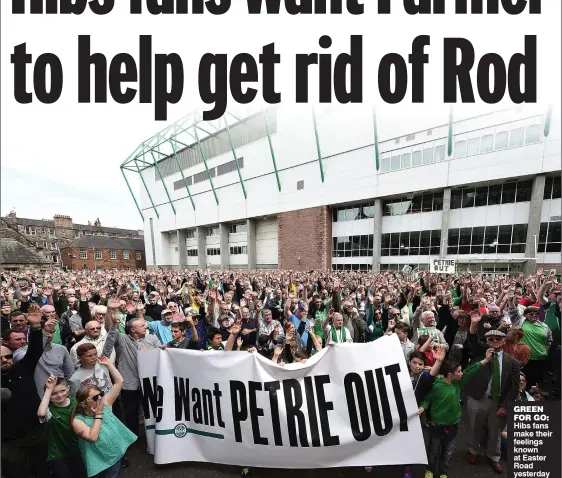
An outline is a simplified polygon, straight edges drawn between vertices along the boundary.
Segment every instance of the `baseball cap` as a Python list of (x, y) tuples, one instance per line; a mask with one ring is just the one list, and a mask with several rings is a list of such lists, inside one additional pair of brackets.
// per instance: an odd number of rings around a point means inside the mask
[(172, 314), (172, 311), (168, 309), (166, 309), (161, 312), (161, 318), (163, 319), (166, 315), (171, 314)]
[(507, 335), (499, 330), (489, 330), (485, 335), (485, 337), (493, 336), (497, 336), (505, 338), (506, 336)]

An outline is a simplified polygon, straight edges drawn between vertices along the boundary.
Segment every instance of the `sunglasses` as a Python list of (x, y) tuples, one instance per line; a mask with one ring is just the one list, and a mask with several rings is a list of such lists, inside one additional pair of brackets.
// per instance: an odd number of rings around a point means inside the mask
[(2, 355), (1, 358), (6, 359), (8, 360), (13, 359), (13, 354), (5, 354), (7, 355)]
[(537, 316), (538, 318), (539, 314), (538, 312), (529, 312), (525, 315), (530, 316)]
[(101, 330), (101, 327), (92, 327), (88, 330), (93, 331), (97, 331)]
[(96, 402), (101, 398), (103, 398), (106, 392), (102, 391), (101, 392), (91, 397), (92, 400)]
[(493, 336), (486, 338), (491, 341), (499, 341), (503, 340), (503, 337), (496, 337)]

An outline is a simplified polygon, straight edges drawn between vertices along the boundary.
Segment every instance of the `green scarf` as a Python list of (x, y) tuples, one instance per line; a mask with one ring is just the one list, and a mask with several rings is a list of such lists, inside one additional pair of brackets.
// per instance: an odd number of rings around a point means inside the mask
[[(335, 326), (332, 326), (331, 331), (332, 340), (334, 343), (338, 343), (338, 339)], [(346, 342), (347, 337), (346, 336), (346, 330), (345, 326), (342, 325), (341, 329), (342, 331), (341, 335), (342, 339), (342, 343)]]

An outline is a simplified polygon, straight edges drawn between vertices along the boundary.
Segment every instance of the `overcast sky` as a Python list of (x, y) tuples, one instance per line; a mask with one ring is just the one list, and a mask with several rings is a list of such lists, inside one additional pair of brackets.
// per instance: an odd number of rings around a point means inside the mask
[[(1, 215), (15, 208), (19, 217), (50, 218), (55, 214), (66, 214), (82, 224), (99, 218), (103, 225), (138, 229), (144, 227), (118, 168), (138, 144), (169, 124), (154, 121), (154, 105), (139, 105), (138, 97), (129, 105), (117, 105), (110, 97), (107, 104), (77, 104), (77, 35), (91, 34), (93, 52), (103, 52), (110, 60), (116, 53), (127, 52), (138, 58), (138, 36), (144, 34), (153, 34), (153, 53), (178, 53), (184, 62), (185, 86), (181, 103), (169, 107), (169, 121), (178, 119), (200, 106), (197, 79), (198, 60), (207, 52), (234, 54), (247, 51), (257, 57), (263, 45), (275, 42), (277, 53), (282, 54), (282, 64), (277, 66), (276, 87), (283, 95), (283, 104), (292, 104), (294, 96), (294, 54), (318, 51), (318, 37), (329, 33), (333, 40), (333, 54), (349, 50), (349, 34), (364, 35), (364, 102), (377, 105), (379, 121), (394, 122), (401, 131), (407, 123), (414, 130), (446, 122), (448, 108), (442, 104), (442, 46), (444, 37), (464, 36), (473, 42), (477, 60), (485, 53), (496, 51), (507, 60), (515, 53), (523, 51), (524, 34), (538, 34), (538, 102), (560, 104), (560, 2), (542, 2), (543, 15), (526, 15), (410, 17), (397, 8), (390, 18), (377, 16), (374, 10), (376, 2), (368, 2), (364, 16), (248, 16), (245, 11), (246, 2), (237, 0), (229, 13), (222, 16), (203, 15), (129, 16), (127, 1), (121, 0), (110, 15), (98, 18), (89, 11), (80, 16), (63, 15), (11, 15), (11, 1), (3, 0), (1, 26), (1, 136)], [(413, 38), (420, 34), (431, 34), (431, 45), (425, 49), (431, 60), (425, 68), (426, 105), (409, 105), (411, 91), (400, 105), (384, 105), (378, 97), (376, 69), (382, 55), (394, 51), (407, 58)], [(40, 53), (51, 52), (58, 54), (64, 68), (64, 86), (61, 98), (54, 104), (19, 105), (13, 97), (13, 66), (9, 60), (14, 46), (24, 42), (35, 60)], [(480, 103), (474, 106), (457, 106), (454, 112), (460, 118), (496, 108)], [(28, 66), (27, 89), (31, 92), (32, 74)], [(137, 180), (131, 176), (135, 193), (139, 188)]]

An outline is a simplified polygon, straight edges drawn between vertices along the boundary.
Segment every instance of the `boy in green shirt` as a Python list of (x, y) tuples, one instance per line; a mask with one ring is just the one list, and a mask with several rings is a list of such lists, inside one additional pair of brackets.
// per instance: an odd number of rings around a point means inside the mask
[(447, 478), (454, 447), (458, 424), (462, 413), (460, 402), (461, 391), (481, 367), (491, 361), (493, 354), (493, 349), (488, 349), (484, 360), (469, 367), (463, 372), (459, 364), (451, 361), (443, 363), (440, 370), (441, 376), (437, 378), (432, 388), (423, 401), (418, 411), (420, 415), (426, 410), (431, 409), (430, 439), (431, 445), (429, 456), (429, 470), (426, 471), (425, 478), (431, 478), (435, 476), (441, 478)]

